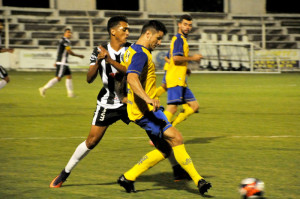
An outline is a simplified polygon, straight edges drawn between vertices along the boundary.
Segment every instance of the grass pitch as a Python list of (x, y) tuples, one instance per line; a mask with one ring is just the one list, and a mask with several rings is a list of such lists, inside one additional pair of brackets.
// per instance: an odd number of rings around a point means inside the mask
[[(139, 177), (136, 183), (137, 193), (127, 194), (116, 182), (117, 178), (136, 163), (144, 154), (153, 149), (148, 143), (148, 139), (144, 131), (134, 124), (126, 125), (119, 121), (109, 128), (100, 144), (79, 163), (63, 186), (58, 189), (49, 189), (49, 183), (64, 167), (79, 143), (83, 142), (88, 134), (98, 92), (102, 85), (98, 78), (90, 85), (85, 82), (86, 73), (74, 73), (73, 76), (76, 98), (67, 98), (64, 80), (47, 91), (46, 98), (39, 97), (38, 89), (54, 76), (51, 72), (9, 72), (11, 82), (4, 88), (0, 90), (0, 198), (105, 198), (109, 199), (138, 198), (179, 198), (201, 198), (193, 182), (173, 182), (170, 165), (167, 160), (160, 163)], [(266, 192), (265, 196), (269, 199), (297, 199), (300, 194), (299, 180), (300, 166), (300, 74), (259, 75), (243, 74), (193, 74), (189, 79), (189, 86), (200, 103), (199, 113), (193, 115), (177, 126), (184, 136), (186, 147), (199, 173), (212, 183), (213, 187), (207, 197), (221, 199), (239, 199), (238, 186), (241, 180), (248, 177), (256, 177), (265, 182)], [(161, 96), (161, 104), (166, 105), (166, 93)], [(158, 75), (157, 85), (159, 86), (162, 76)]]

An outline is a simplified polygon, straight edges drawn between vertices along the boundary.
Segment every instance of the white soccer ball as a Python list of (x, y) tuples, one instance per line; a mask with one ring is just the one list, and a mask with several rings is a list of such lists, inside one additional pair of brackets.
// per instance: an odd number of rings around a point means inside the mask
[(242, 179), (240, 186), (239, 191), (243, 199), (262, 198), (262, 197), (264, 193), (264, 182), (258, 179), (254, 178), (247, 178), (243, 180)]

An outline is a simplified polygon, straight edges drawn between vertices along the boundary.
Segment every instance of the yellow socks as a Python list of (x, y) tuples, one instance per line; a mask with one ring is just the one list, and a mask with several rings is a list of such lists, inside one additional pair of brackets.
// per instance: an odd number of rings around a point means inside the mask
[(160, 161), (165, 159), (161, 152), (156, 149), (146, 154), (137, 164), (124, 174), (125, 178), (132, 181), (135, 181), (137, 177), (147, 170), (155, 165), (160, 162)]
[(156, 91), (156, 96), (159, 97), (164, 93), (166, 92), (165, 88), (164, 88), (161, 86), (157, 88)]
[(165, 110), (164, 113), (166, 116), (169, 122), (171, 123), (172, 121), (173, 114), (170, 112)]
[(194, 111), (188, 104), (184, 104), (182, 105), (184, 110), (184, 111), (179, 114), (174, 120), (172, 123), (172, 126), (175, 126), (184, 120), (190, 115), (194, 113)]
[(180, 145), (173, 147), (172, 148), (174, 152), (174, 155), (177, 161), (180, 165), (190, 176), (196, 185), (197, 187), (198, 185), (198, 181), (203, 178), (199, 175), (194, 166), (192, 160), (186, 151), (184, 144), (183, 144), (181, 145)]

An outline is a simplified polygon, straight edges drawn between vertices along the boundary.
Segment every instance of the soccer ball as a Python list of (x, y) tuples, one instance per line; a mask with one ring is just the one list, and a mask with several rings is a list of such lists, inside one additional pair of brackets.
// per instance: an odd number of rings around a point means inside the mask
[(254, 178), (247, 178), (243, 180), (242, 179), (240, 186), (239, 191), (243, 199), (262, 198), (264, 191), (264, 182), (261, 181), (261, 180)]

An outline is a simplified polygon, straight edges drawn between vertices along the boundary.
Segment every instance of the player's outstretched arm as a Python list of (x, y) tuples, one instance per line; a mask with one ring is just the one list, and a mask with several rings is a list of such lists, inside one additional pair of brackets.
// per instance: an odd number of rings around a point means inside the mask
[(9, 52), (9, 53), (13, 53), (14, 51), (14, 49), (8, 48), (2, 48), (1, 50), (0, 48), (0, 53)]
[(200, 54), (194, 54), (194, 55), (186, 57), (182, 56), (174, 56), (173, 58), (174, 62), (176, 65), (180, 65), (184, 63), (185, 62), (192, 61), (196, 61), (196, 62), (201, 60), (202, 59), (202, 55)]
[(75, 56), (80, 58), (84, 58), (84, 55), (77, 54), (75, 53), (70, 49), (69, 48), (68, 52), (70, 55)]

